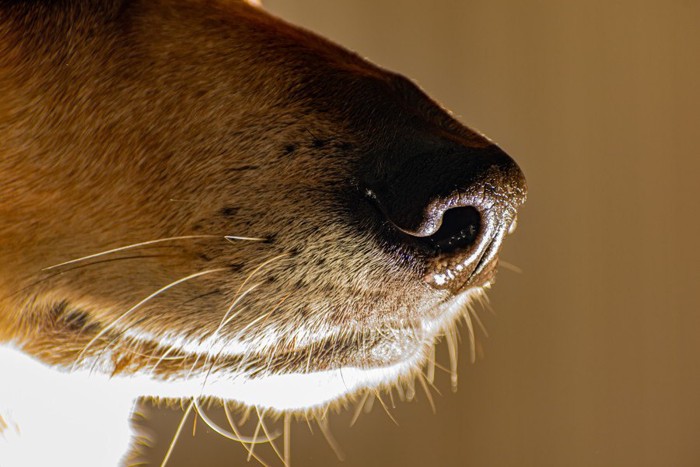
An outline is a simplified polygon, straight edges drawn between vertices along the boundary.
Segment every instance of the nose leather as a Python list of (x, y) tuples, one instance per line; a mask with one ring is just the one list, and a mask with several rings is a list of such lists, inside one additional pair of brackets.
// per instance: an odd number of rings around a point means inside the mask
[(480, 273), (490, 272), (504, 236), (515, 224), (517, 207), (525, 201), (527, 189), (524, 175), (514, 160), (497, 146), (490, 143), (475, 147), (450, 142), (446, 144), (433, 144), (420, 150), (405, 149), (385, 156), (375, 167), (375, 171), (367, 179), (367, 193), (379, 207), (388, 222), (405, 236), (401, 237), (430, 251), (434, 258), (427, 267), (426, 280), (436, 287), (448, 286), (456, 290), (473, 283)]
[(408, 156), (389, 168), (369, 187), (383, 211), (392, 224), (403, 232), (416, 237), (427, 237), (434, 234), (441, 226), (444, 214), (449, 209), (460, 207), (473, 206), (483, 215), (491, 211), (501, 211), (516, 207), (524, 202), (526, 195), (525, 178), (516, 163), (496, 145), (490, 145), (482, 148), (457, 148)]

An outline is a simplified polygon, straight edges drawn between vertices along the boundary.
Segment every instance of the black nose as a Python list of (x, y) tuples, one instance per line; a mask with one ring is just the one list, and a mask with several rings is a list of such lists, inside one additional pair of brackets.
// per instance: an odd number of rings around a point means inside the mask
[(490, 144), (479, 147), (467, 147), (449, 144), (430, 148), (425, 152), (418, 151), (385, 157), (376, 167), (374, 176), (367, 179), (367, 193), (377, 204), (391, 226), (403, 234), (395, 237), (398, 241), (417, 246), (431, 258), (427, 265), (426, 280), (436, 287), (458, 289), (480, 281), (482, 285), (489, 280), (504, 235), (515, 227), (517, 207), (526, 200), (525, 178), (516, 163), (497, 146)]

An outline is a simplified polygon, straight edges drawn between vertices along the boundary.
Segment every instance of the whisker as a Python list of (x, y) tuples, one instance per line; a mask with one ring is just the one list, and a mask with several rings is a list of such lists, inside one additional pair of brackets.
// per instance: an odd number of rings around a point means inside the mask
[(196, 431), (198, 416), (197, 408), (197, 404), (195, 401), (195, 413), (193, 422), (192, 433), (192, 437), (195, 437), (196, 435)]
[[(204, 365), (207, 365), (211, 356), (210, 354), (211, 350), (216, 343), (216, 339), (223, 328), (230, 320), (228, 319), (229, 315), (240, 301), (250, 292), (262, 284), (258, 283), (253, 285), (242, 294), (237, 297), (228, 308), (216, 330), (207, 338), (212, 340), (211, 344), (206, 354)], [(217, 353), (213, 362), (208, 371), (202, 386), (203, 391), (208, 376), (223, 349)], [(198, 354), (196, 357), (188, 374), (188, 379), (199, 361), (201, 354)], [(231, 319), (235, 318), (244, 308), (242, 308), (232, 315)]]
[[(223, 351), (222, 349), (214, 358), (208, 369), (202, 384), (201, 392), (203, 393), (209, 376), (214, 367)], [(242, 329), (239, 333), (240, 336), (247, 330), (251, 327), (256, 324), (260, 321), (267, 318), (274, 310), (272, 310), (266, 314), (260, 316), (251, 322)], [(247, 361), (244, 357), (239, 364), (239, 371)]]
[[(133, 349), (129, 349), (128, 352), (133, 355), (140, 357), (147, 358), (149, 361), (155, 358), (156, 349), (150, 355), (145, 353), (139, 352)], [(158, 360), (173, 361), (180, 360), (184, 360), (188, 357), (183, 355), (177, 356), (166, 356), (165, 357), (161, 356)], [(170, 348), (163, 354), (174, 349)]]
[[(186, 356), (183, 355), (179, 356), (166, 356), (164, 359), (162, 356), (158, 358), (161, 361), (171, 361), (184, 360), (188, 357)], [(149, 355), (137, 352), (132, 350), (131, 353), (137, 356), (144, 357), (150, 359), (151, 359), (155, 358), (153, 354)]]
[(256, 241), (261, 242), (268, 241), (268, 239), (267, 238), (255, 237), (235, 236), (231, 235), (227, 235), (223, 237), (228, 241), (232, 243), (234, 243), (237, 241)]
[(448, 349), (450, 364), (450, 373), (451, 387), (453, 392), (456, 392), (458, 384), (457, 369), (457, 357), (456, 338), (454, 334), (454, 328), (449, 328), (445, 334)]
[(415, 378), (416, 377), (412, 376), (406, 381), (406, 400), (411, 401), (413, 401), (416, 395), (415, 388)]
[(252, 407), (251, 406), (247, 406), (243, 411), (243, 413), (238, 423), (242, 425), (245, 424), (249, 418), (252, 411)]
[(102, 260), (79, 265), (65, 270), (52, 273), (41, 278), (21, 288), (16, 290), (5, 297), (6, 298), (10, 298), (17, 295), (38, 285), (48, 281), (53, 278), (60, 276), (67, 272), (100, 264), (119, 261), (128, 260), (149, 258), (168, 257), (175, 255), (168, 255), (160, 254), (158, 255), (136, 255)]
[(165, 467), (174, 449), (176, 443), (180, 435), (186, 421), (188, 417), (194, 406), (194, 397), (187, 407), (179, 424), (163, 459), (160, 467)]
[(467, 307), (467, 312), (463, 314), (467, 326), (469, 338), (470, 352), (470, 360), (472, 364), (476, 362), (476, 339), (472, 320), (469, 311), (470, 307)]
[(468, 313), (471, 313), (478, 325), (481, 330), (486, 337), (490, 337), (481, 319), (478, 314), (478, 313), (474, 308), (470, 306), (468, 309)]
[[(71, 267), (60, 270), (56, 275), (62, 275), (74, 271), (97, 265), (127, 260), (170, 257), (171, 258), (176, 257), (179, 255), (171, 254), (142, 254), (140, 255), (122, 256), (114, 258), (109, 258), (72, 265)], [(53, 277), (53, 274), (47, 277)]]
[(309, 349), (307, 358), (305, 371), (307, 374), (310, 373), (311, 358), (312, 358), (313, 353), (313, 349), (314, 345), (312, 344)]
[(201, 276), (226, 270), (226, 268), (218, 268), (199, 272), (187, 276), (172, 282), (154, 292), (139, 302), (121, 315), (100, 331), (96, 336), (92, 338), (79, 354), (72, 366), (72, 370), (74, 370), (76, 365), (88, 349), (100, 338), (106, 333), (113, 328), (120, 322), (144, 304), (164, 292), (182, 283)]
[(401, 402), (405, 402), (406, 400), (406, 398), (404, 390), (401, 382), (399, 381), (395, 386), (398, 395)]
[(344, 378), (343, 372), (343, 368), (342, 367), (338, 369), (341, 380), (341, 381), (346, 390), (346, 392), (350, 392), (346, 382)]
[(261, 426), (261, 420), (259, 417), (253, 436), (253, 443), (251, 443), (248, 453), (247, 461), (249, 462), (252, 456), (254, 456), (253, 452), (255, 447), (257, 443), (257, 438), (259, 434)]
[[(231, 428), (237, 437), (243, 440), (244, 438), (240, 433), (235, 423), (234, 423), (232, 415), (226, 403), (224, 403), (224, 411), (228, 422)], [(249, 454), (249, 459), (251, 455), (256, 460), (265, 467), (270, 467), (260, 457), (253, 453), (246, 443), (242, 442), (241, 444), (246, 450)], [(251, 445), (253, 444), (258, 441), (254, 438), (250, 438), (246, 437), (246, 439), (252, 439)]]
[(431, 383), (434, 381), (435, 371), (435, 362), (436, 358), (435, 351), (435, 345), (433, 344), (430, 348), (427, 363), (427, 378)]
[(372, 392), (368, 392), (368, 396), (366, 401), (364, 405), (364, 413), (368, 414), (371, 413), (373, 406), (375, 398), (375, 394)]
[[(249, 293), (262, 284), (258, 283), (252, 286), (243, 293), (232, 305), (231, 309), (226, 313), (228, 314), (235, 306), (241, 300)], [(241, 311), (246, 308), (242, 308), (242, 309), (238, 311), (229, 317), (225, 316), (221, 323), (219, 330), (227, 325), (240, 314)], [(245, 327), (244, 330), (248, 330)]]
[(491, 315), (496, 316), (497, 314), (495, 310), (491, 305), (489, 300), (489, 296), (485, 293), (481, 293), (481, 294), (476, 295), (476, 298), (481, 307), (487, 310)]
[(87, 260), (93, 258), (111, 254), (114, 253), (143, 246), (150, 245), (172, 241), (188, 239), (215, 238), (223, 238), (218, 235), (188, 235), (186, 236), (180, 236), (170, 237), (136, 243), (103, 251), (53, 265), (42, 269), (44, 271)]
[(450, 369), (439, 363), (440, 362), (435, 361), (434, 365), (436, 369), (438, 369), (448, 374), (450, 374)]
[(388, 408), (385, 404), (378, 391), (375, 391), (377, 400), (379, 400), (380, 403), (388, 417), (394, 422), (394, 424), (398, 426), (399, 425), (397, 421), (390, 412)]
[[(95, 367), (106, 350), (115, 342), (122, 339), (123, 333), (128, 329), (141, 323), (147, 319), (144, 317), (131, 324), (124, 329), (119, 333), (112, 338), (99, 352), (94, 360), (90, 370), (91, 374), (94, 371)], [(127, 348), (127, 352), (136, 354), (138, 353), (131, 348)]]
[(425, 393), (431, 407), (433, 414), (436, 414), (436, 407), (434, 403), (433, 399), (425, 380), (423, 374), (419, 372), (418, 374), (417, 372), (418, 378), (418, 379)]
[(359, 400), (350, 423), (350, 427), (354, 426), (360, 415), (369, 395), (369, 391), (366, 391), (360, 400)]
[(264, 267), (269, 264), (275, 261), (288, 255), (286, 252), (281, 254), (273, 257), (263, 262), (254, 269), (243, 282), (239, 287), (236, 293), (237, 297), (241, 291), (252, 277)]
[[(427, 384), (440, 396), (442, 396), (442, 394), (441, 392), (434, 383), (434, 382), (429, 381), (426, 379)], [(422, 372), (424, 378), (426, 378), (425, 374)]]
[[(167, 356), (176, 349), (173, 347), (169, 347), (159, 358), (155, 365), (151, 368), (150, 373), (150, 375), (154, 375), (155, 371), (162, 361), (166, 360), (170, 357)], [(186, 357), (182, 357), (183, 361)]]
[(337, 457), (340, 461), (344, 461), (345, 457), (338, 443), (333, 436), (328, 425), (328, 418), (320, 419), (316, 416), (315, 418), (320, 429), (323, 435), (331, 448), (334, 452)]
[(286, 467), (291, 467), (291, 415), (288, 411), (284, 416), (284, 463)]
[(209, 427), (218, 434), (226, 438), (236, 442), (252, 444), (257, 443), (263, 443), (270, 442), (278, 437), (282, 434), (274, 431), (272, 439), (268, 435), (268, 440), (262, 440), (258, 441), (248, 437), (241, 437), (222, 428), (205, 413), (198, 401), (198, 398), (194, 398), (194, 407), (196, 412)]
[(304, 413), (304, 417), (310, 433), (313, 435), (314, 433), (309, 417), (309, 413), (308, 411)]
[(511, 263), (499, 258), (499, 265), (503, 267), (504, 269), (509, 270), (516, 273), (521, 274), (523, 273), (523, 270), (519, 267)]
[(284, 463), (284, 459), (273, 440), (270, 437), (265, 421), (264, 422), (265, 411), (260, 412), (256, 405), (255, 409), (259, 418), (260, 423), (262, 427), (263, 432), (268, 439), (269, 443), (280, 460)]
[[(229, 307), (216, 332), (217, 332), (229, 323), (233, 319), (237, 316), (240, 310), (232, 316), (227, 318), (228, 313), (233, 310), (235, 306), (245, 295), (260, 285), (258, 284), (253, 286), (247, 290), (241, 295), (241, 291), (251, 278), (264, 267), (275, 261), (288, 255), (284, 253), (273, 257), (263, 262), (254, 269), (247, 277), (239, 287), (234, 296), (236, 297), (230, 307)], [(202, 391), (203, 392), (208, 376), (223, 350), (223, 349), (217, 353), (207, 373), (203, 382)], [(189, 378), (199, 360), (199, 354), (195, 360), (187, 376)], [(242, 333), (259, 320), (255, 320), (238, 333)], [(209, 356), (208, 354), (204, 364), (208, 363)]]

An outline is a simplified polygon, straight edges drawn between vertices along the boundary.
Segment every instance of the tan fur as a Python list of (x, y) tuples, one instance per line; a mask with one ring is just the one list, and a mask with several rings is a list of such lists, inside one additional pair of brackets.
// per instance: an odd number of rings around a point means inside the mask
[[(416, 323), (427, 317), (437, 318), (451, 291), (431, 288), (423, 280), (424, 271), (401, 261), (363, 223), (363, 192), (357, 174), (369, 155), (394, 150), (412, 137), (443, 138), (474, 149), (488, 146), (491, 142), (457, 123), (405, 78), (379, 68), (321, 38), (283, 22), (241, 1), (167, 1), (85, 2), (2, 2), (0, 29), (0, 275), (0, 342), (9, 340), (48, 363), (69, 367), (108, 351), (113, 365), (107, 371), (126, 374), (151, 366), (168, 351), (172, 359), (161, 360), (156, 371), (165, 376), (205, 365), (197, 356), (127, 337), (129, 331), (159, 336), (174, 330), (195, 341), (216, 332), (230, 303), (255, 286), (238, 304), (235, 318), (220, 333), (243, 340), (252, 346), (245, 358), (223, 357), (215, 363), (221, 367), (243, 365), (253, 374), (332, 369), (345, 365), (383, 366), (395, 362), (397, 355), (372, 351), (392, 343), (391, 333), (397, 329), (417, 334), (400, 342), (425, 345)], [(53, 265), (129, 244), (180, 236), (194, 237), (152, 244), (49, 269)], [(195, 273), (220, 269), (169, 288), (121, 320), (122, 314), (160, 288)], [(262, 238), (258, 240), (226, 240), (227, 235)]]

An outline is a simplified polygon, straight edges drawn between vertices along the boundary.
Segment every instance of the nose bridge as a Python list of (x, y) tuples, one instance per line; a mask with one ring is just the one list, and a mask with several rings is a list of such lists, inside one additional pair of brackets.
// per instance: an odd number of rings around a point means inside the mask
[(477, 209), (487, 223), (495, 222), (494, 217), (513, 217), (517, 207), (525, 201), (526, 187), (524, 175), (514, 161), (496, 145), (490, 144), (483, 146), (466, 146), (450, 143), (429, 147), (416, 151), (407, 150), (385, 155), (374, 181), (369, 187), (388, 219), (399, 229), (412, 236), (425, 237), (432, 235), (440, 228), (445, 211), (454, 208), (471, 206)]

